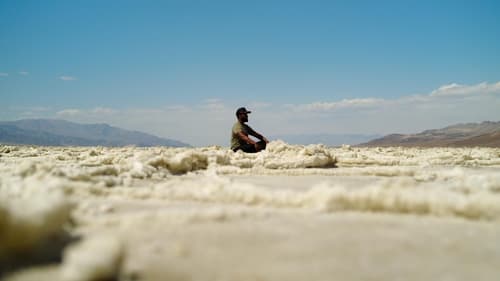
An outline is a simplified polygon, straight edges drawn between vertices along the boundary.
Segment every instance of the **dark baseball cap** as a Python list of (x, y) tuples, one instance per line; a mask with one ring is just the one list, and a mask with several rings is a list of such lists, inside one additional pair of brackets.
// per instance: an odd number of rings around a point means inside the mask
[(242, 107), (238, 108), (236, 112), (236, 116), (240, 115), (238, 114), (246, 113), (248, 114), (252, 112), (250, 111), (248, 111), (245, 107)]

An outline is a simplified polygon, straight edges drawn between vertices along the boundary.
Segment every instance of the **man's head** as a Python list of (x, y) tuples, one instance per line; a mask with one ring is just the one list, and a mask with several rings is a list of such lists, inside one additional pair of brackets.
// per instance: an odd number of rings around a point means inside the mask
[(241, 107), (237, 109), (236, 114), (237, 119), (241, 122), (248, 122), (248, 114), (252, 113), (250, 112), (252, 111), (248, 111), (245, 107)]

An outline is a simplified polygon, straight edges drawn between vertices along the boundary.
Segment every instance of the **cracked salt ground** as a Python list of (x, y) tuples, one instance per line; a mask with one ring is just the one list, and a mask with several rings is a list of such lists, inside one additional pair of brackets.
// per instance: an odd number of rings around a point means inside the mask
[(500, 259), (500, 148), (360, 148), (345, 146), (333, 149), (322, 145), (296, 146), (277, 141), (269, 144), (268, 150), (257, 154), (234, 153), (222, 147), (188, 148), (156, 148), (51, 147), (0, 146), (0, 273), (7, 280), (310, 280), (377, 280), (498, 280)]

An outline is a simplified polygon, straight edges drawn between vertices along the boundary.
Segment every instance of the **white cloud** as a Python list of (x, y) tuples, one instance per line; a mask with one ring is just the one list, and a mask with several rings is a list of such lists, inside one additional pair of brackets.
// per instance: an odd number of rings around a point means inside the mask
[(187, 112), (192, 110), (193, 109), (185, 105), (169, 105), (171, 106), (166, 106), (165, 109), (167, 111), (174, 111), (183, 112)]
[(249, 105), (249, 110), (254, 109), (259, 109), (268, 108), (273, 105), (271, 104), (273, 103), (263, 102), (250, 102)]
[(81, 113), (82, 113), (82, 111), (78, 109), (66, 109), (56, 112), (56, 115), (62, 117), (70, 117), (78, 115)]
[(388, 103), (400, 104), (411, 103), (425, 103), (431, 101), (432, 99), (433, 98), (428, 95), (412, 95), (408, 96), (405, 96), (398, 99), (394, 100)]
[(448, 85), (444, 85), (435, 90), (431, 92), (430, 96), (433, 97), (458, 96), (476, 95), (485, 94), (496, 93), (500, 93), (500, 82), (494, 83), (495, 84), (490, 84), (483, 82), (476, 85), (462, 85), (454, 83)]
[(64, 76), (59, 76), (58, 79), (65, 81), (72, 81), (77, 80), (77, 78), (72, 76), (66, 76), (62, 75)]
[(101, 107), (97, 107), (90, 111), (95, 114), (113, 114), (117, 112), (117, 111), (111, 108)]
[(225, 110), (225, 104), (220, 100), (215, 98), (213, 99), (209, 99), (205, 100), (203, 104), (199, 107), (213, 111), (221, 111)]
[(320, 112), (333, 112), (339, 109), (347, 109), (358, 110), (380, 108), (383, 106), (398, 106), (406, 104), (425, 103), (431, 103), (434, 105), (440, 102), (439, 99), (444, 97), (448, 98), (447, 102), (449, 102), (449, 98), (452, 98), (460, 100), (466, 97), (479, 97), (483, 95), (500, 94), (500, 82), (488, 84), (489, 83), (484, 82), (474, 85), (463, 85), (455, 83), (444, 85), (440, 87), (428, 94), (424, 94), (405, 96), (395, 99), (363, 98), (349, 99), (345, 99), (338, 101), (332, 101), (318, 102), (303, 104), (290, 104), (284, 105), (288, 108), (297, 111)]
[(316, 102), (307, 104), (295, 105), (291, 105), (292, 108), (299, 111), (330, 111), (338, 109), (347, 108), (366, 108), (378, 106), (386, 102), (384, 99), (370, 98), (359, 98), (355, 99), (344, 99), (340, 101), (336, 102)]
[(279, 108), (275, 108), (275, 112), (266, 114), (267, 121), (261, 123), (264, 133), (269, 130), (275, 134), (361, 133), (366, 134), (409, 133), (417, 132), (427, 129), (438, 128), (458, 123), (479, 122), (487, 120), (494, 121), (500, 121), (500, 82), (492, 83), (483, 82), (475, 85), (465, 85), (455, 84), (445, 85), (425, 94), (409, 95), (393, 99), (366, 98), (298, 104), (285, 104)]
[(0, 72), (0, 77), (5, 77), (10, 75), (7, 73)]
[(23, 71), (18, 72), (19, 76), (20, 75), (26, 76), (29, 75), (29, 72)]

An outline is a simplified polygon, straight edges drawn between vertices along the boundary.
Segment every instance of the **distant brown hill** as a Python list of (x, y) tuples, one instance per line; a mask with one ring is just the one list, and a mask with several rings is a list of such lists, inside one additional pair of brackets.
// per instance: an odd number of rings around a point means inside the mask
[(459, 124), (439, 129), (431, 130), (427, 130), (417, 134), (393, 134), (358, 145), (361, 146), (404, 146), (439, 147), (448, 146), (459, 147), (464, 146), (471, 147), (475, 146), (488, 147), (500, 147), (500, 122), (494, 122), (487, 121), (480, 123)]

